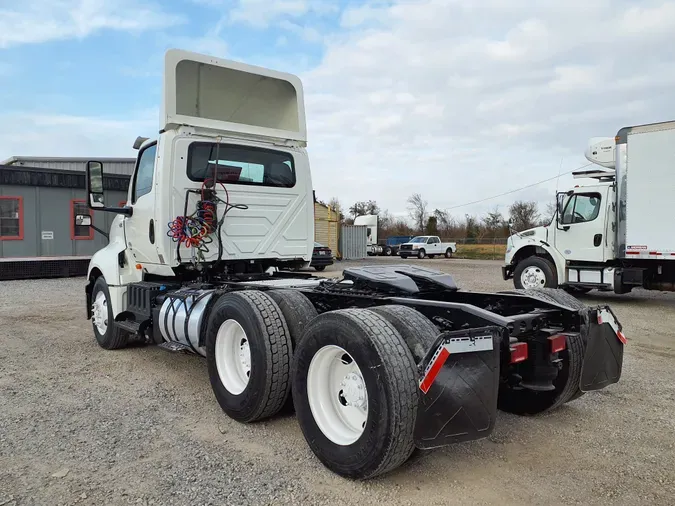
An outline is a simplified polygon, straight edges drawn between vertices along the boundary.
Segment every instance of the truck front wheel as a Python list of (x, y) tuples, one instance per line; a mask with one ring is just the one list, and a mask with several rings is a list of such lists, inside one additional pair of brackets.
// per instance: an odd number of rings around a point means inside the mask
[(367, 309), (345, 309), (322, 313), (309, 324), (295, 352), (293, 362), (293, 399), (298, 420), (305, 439), (313, 452), (326, 467), (342, 476), (355, 479), (367, 479), (387, 472), (404, 463), (412, 454), (414, 447), (414, 428), (418, 399), (415, 362), (408, 346), (392, 324), (383, 317)]
[(420, 249), (418, 253), (418, 258), (420, 259), (424, 259), (426, 257), (426, 253), (424, 249)]
[(92, 322), (94, 334), (97, 342), (101, 347), (108, 350), (124, 348), (127, 344), (128, 338), (128, 334), (115, 327), (110, 297), (109, 289), (104, 277), (100, 275), (95, 282), (92, 291)]
[(541, 257), (532, 256), (521, 260), (517, 265), (514, 271), (514, 288), (521, 289), (550, 288), (557, 288), (558, 283), (557, 276), (554, 265), (549, 261)]

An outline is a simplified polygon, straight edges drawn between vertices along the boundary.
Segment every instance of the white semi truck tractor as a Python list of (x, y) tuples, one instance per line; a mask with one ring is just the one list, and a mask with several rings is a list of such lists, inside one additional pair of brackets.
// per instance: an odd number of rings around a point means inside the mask
[(649, 290), (675, 291), (675, 225), (670, 208), (675, 199), (675, 121), (621, 128), (615, 138), (592, 138), (584, 155), (596, 168), (574, 172), (574, 178), (593, 181), (557, 194), (557, 212), (549, 225), (515, 233), (509, 237), (502, 271), (504, 279), (512, 279), (516, 288), (562, 288), (572, 293), (583, 293), (594, 289), (622, 294), (639, 287)]
[[(86, 279), (86, 310), (96, 342), (107, 351), (122, 348), (133, 342), (205, 357), (213, 395), (225, 414), (241, 424), (270, 418), (286, 407), (293, 408), (307, 443), (319, 460), (333, 472), (354, 479), (367, 479), (398, 467), (418, 451), (486, 437), (493, 431), (498, 409), (523, 415), (541, 414), (620, 380), (625, 338), (609, 306), (588, 307), (560, 289), (479, 293), (460, 291), (450, 275), (418, 266), (400, 265), (350, 267), (333, 280), (282, 269), (310, 264), (313, 246), (313, 201), (302, 83), (295, 75), (179, 50), (169, 50), (165, 57), (162, 103), (158, 139), (137, 139), (138, 156), (125, 207), (109, 207), (104, 201), (101, 162), (91, 160), (87, 168), (88, 204), (93, 211), (115, 213), (107, 245), (92, 256)], [(81, 224), (91, 223), (90, 215), (78, 215)]]

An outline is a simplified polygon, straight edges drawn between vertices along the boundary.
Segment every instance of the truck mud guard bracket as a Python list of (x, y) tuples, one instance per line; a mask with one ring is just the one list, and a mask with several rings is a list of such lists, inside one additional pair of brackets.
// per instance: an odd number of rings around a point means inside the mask
[(491, 326), (459, 331), (443, 332), (418, 366), (420, 377), (419, 383), (420, 393), (414, 437), (416, 448), (427, 449), (444, 446), (454, 443), (475, 440), (489, 436), (494, 427), (496, 418), (500, 365), (500, 349), (503, 329)]

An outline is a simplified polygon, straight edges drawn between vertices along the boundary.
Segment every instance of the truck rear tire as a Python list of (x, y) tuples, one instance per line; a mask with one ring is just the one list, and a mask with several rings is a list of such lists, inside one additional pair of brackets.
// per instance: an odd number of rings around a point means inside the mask
[[(538, 289), (525, 289), (504, 291), (499, 293), (510, 293), (534, 297), (543, 300), (564, 305), (572, 309), (578, 310), (587, 308), (588, 306), (569, 293), (561, 289), (544, 288)], [(583, 396), (585, 393), (578, 388), (579, 380), (577, 380), (577, 386), (576, 390), (566, 402), (570, 402)], [(580, 362), (578, 375), (580, 380), (581, 366), (585, 352), (583, 347), (583, 343), (579, 340), (581, 344), (581, 350), (577, 350)], [(567, 350), (562, 358), (566, 360), (569, 356)]]
[(370, 310), (382, 316), (394, 326), (406, 343), (416, 362), (419, 363), (433, 344), (438, 334), (440, 333), (432, 322), (420, 312), (407, 306), (399, 305), (388, 305), (371, 308)]
[(414, 447), (414, 429), (418, 399), (415, 362), (402, 337), (384, 317), (368, 309), (346, 309), (322, 313), (309, 324), (296, 350), (293, 361), (293, 396), (297, 417), (304, 436), (312, 451), (327, 468), (344, 477), (356, 479), (367, 479), (387, 472), (404, 463), (412, 454)]
[(550, 261), (544, 258), (535, 256), (531, 256), (520, 261), (515, 268), (513, 280), (515, 288), (520, 289), (549, 288), (557, 288), (558, 282), (555, 267)]
[(579, 385), (584, 355), (584, 347), (582, 337), (577, 334), (567, 335), (566, 348), (558, 354), (562, 360), (562, 367), (553, 383), (555, 390), (551, 391), (536, 391), (525, 389), (516, 389), (505, 384), (500, 385), (498, 401), (498, 409), (507, 412), (520, 415), (535, 415), (553, 410), (566, 403), (581, 397), (584, 393), (579, 390)]
[(448, 248), (445, 253), (445, 257), (448, 258), (452, 258), (453, 256), (453, 252), (452, 248)]
[(392, 248), (390, 247), (386, 247), (384, 251), (385, 256), (391, 256), (392, 254)]
[(241, 422), (252, 422), (272, 416), (282, 408), (290, 392), (290, 368), (292, 353), (291, 335), (281, 310), (275, 301), (265, 293), (254, 290), (245, 290), (225, 294), (216, 301), (209, 316), (206, 334), (206, 354), (208, 374), (216, 398), (223, 411), (230, 417)]
[(103, 276), (99, 276), (95, 282), (92, 291), (92, 325), (96, 342), (103, 348), (108, 350), (119, 349), (126, 347), (128, 342), (128, 334), (115, 326), (108, 286)]

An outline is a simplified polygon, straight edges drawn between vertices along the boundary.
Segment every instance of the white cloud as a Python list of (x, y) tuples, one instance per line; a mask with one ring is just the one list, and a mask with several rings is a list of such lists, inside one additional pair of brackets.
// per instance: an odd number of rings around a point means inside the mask
[(19, 2), (7, 2), (5, 7), (0, 7), (0, 48), (6, 48), (23, 44), (39, 43), (55, 40), (86, 37), (98, 31), (107, 29), (120, 31), (135, 32), (168, 27), (183, 22), (182, 17), (165, 13), (154, 3), (136, 3), (129, 0), (117, 0), (113, 2), (102, 0), (26, 0)]
[(81, 156), (102, 157), (135, 156), (136, 152), (131, 148), (137, 135), (151, 136), (156, 135), (159, 115), (158, 108), (146, 111), (141, 111), (133, 117), (124, 119), (101, 117), (92, 117), (42, 113), (10, 113), (0, 114), (0, 161), (13, 156)]
[[(666, 115), (675, 108), (671, 91), (675, 81), (675, 64), (669, 56), (675, 21), (675, 1), (643, 0), (638, 8), (629, 0), (538, 2), (523, 0), (477, 0), (469, 3), (456, 0), (374, 1), (344, 10), (340, 19), (344, 32), (327, 40), (325, 56), (318, 67), (302, 75), (306, 91), (310, 151), (315, 189), (323, 200), (337, 195), (345, 205), (369, 198), (393, 212), (405, 212), (407, 196), (419, 191), (433, 207), (445, 208), (497, 194), (557, 175), (563, 158), (562, 173), (587, 163), (582, 154), (589, 137), (613, 135), (621, 126), (674, 119)], [(557, 182), (553, 182), (468, 208), (457, 209), (455, 213), (482, 212), (522, 197), (550, 201)], [(573, 183), (569, 176), (561, 178), (561, 186)]]
[[(291, 18), (299, 18), (309, 13), (321, 15), (337, 12), (337, 0), (276, 0), (272, 1), (268, 0), (237, 0), (236, 4), (230, 11), (230, 20), (234, 22), (242, 22), (258, 28), (264, 28), (269, 26), (274, 23), (277, 19), (286, 17)], [(212, 0), (206, 0), (206, 2), (212, 5), (219, 5), (223, 3)]]

